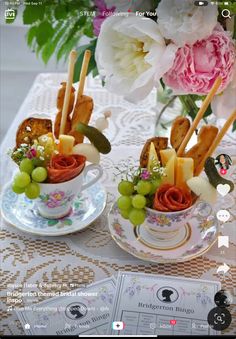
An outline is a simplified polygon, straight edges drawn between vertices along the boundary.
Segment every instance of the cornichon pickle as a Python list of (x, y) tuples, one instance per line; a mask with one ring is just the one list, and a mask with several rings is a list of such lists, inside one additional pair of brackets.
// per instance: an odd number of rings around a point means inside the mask
[(104, 135), (104, 134), (100, 132), (97, 128), (90, 126), (87, 125), (81, 122), (80, 121), (77, 127), (77, 131), (79, 132), (88, 138), (92, 144), (96, 147), (99, 152), (105, 154), (109, 153), (111, 150), (111, 145), (109, 141)]

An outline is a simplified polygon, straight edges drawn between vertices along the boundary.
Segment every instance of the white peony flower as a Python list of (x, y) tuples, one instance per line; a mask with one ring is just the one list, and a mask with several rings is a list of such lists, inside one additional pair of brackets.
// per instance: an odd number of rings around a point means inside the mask
[(177, 48), (173, 43), (166, 47), (165, 42), (158, 29), (158, 25), (153, 20), (146, 18), (133, 16), (125, 17), (111, 16), (104, 21), (98, 38), (95, 56), (96, 61), (99, 72), (105, 79), (105, 87), (110, 91), (123, 96), (128, 100), (136, 102), (145, 98), (149, 93), (157, 82), (168, 70), (172, 66)]
[(162, 0), (159, 4), (156, 11), (158, 16), (157, 22), (158, 22), (160, 31), (165, 38), (170, 39), (178, 46), (183, 46), (188, 43), (188, 44), (192, 44), (201, 39), (208, 37), (212, 32), (217, 23), (217, 17), (218, 13), (217, 6), (210, 6), (203, 7), (195, 6), (193, 0)]
[(135, 11), (137, 10), (142, 11), (147, 11), (151, 9), (152, 7), (152, 0), (138, 0), (134, 1), (120, 0), (105, 0), (105, 1), (108, 6), (108, 7), (115, 6), (116, 6), (116, 12), (120, 11), (121, 12), (127, 12), (128, 10)]
[(236, 94), (236, 66), (235, 64), (234, 71), (234, 72), (232, 80), (229, 84), (227, 88), (221, 93), (213, 98), (211, 105), (212, 111), (218, 118), (222, 118), (227, 119), (236, 108), (236, 97), (235, 92)]

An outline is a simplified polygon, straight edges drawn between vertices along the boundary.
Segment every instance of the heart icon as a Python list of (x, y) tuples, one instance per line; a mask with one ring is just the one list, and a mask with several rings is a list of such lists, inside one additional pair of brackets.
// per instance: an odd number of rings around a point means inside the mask
[(216, 188), (219, 194), (224, 197), (225, 196), (229, 193), (230, 189), (230, 186), (227, 184), (218, 184)]
[(216, 215), (218, 220), (223, 222), (227, 222), (230, 218), (230, 213), (226, 210), (219, 210)]
[(170, 319), (170, 323), (172, 326), (176, 325), (176, 321), (177, 320), (173, 319), (171, 321)]

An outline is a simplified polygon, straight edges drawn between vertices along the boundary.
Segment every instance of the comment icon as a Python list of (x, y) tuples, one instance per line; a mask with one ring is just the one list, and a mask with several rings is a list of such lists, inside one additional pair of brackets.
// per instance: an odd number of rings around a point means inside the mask
[(222, 222), (227, 222), (230, 218), (230, 213), (226, 210), (222, 210), (224, 209), (220, 210), (219, 210), (216, 215), (218, 220)]

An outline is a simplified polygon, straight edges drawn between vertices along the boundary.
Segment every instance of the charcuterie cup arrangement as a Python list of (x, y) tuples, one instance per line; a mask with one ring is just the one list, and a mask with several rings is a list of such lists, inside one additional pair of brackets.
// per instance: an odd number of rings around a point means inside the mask
[[(221, 83), (221, 78), (219, 77), (212, 86), (192, 124), (187, 117), (180, 116), (175, 119), (171, 128), (170, 138), (162, 137), (154, 137), (147, 140), (141, 153), (140, 160), (140, 166), (130, 171), (129, 169), (119, 173), (122, 178), (118, 185), (118, 190), (120, 195), (117, 201), (117, 205), (119, 212), (123, 218), (128, 219), (132, 225), (137, 226), (142, 225), (153, 239), (162, 240), (167, 241), (177, 236), (178, 232), (185, 226), (192, 217), (197, 203), (199, 199), (203, 200), (210, 204), (215, 204), (217, 197), (217, 185), (228, 185), (230, 192), (234, 189), (234, 185), (231, 181), (221, 177), (215, 167), (214, 159), (212, 155), (218, 145), (229, 128), (236, 119), (236, 111), (233, 112), (220, 130), (215, 126), (211, 125), (203, 125), (200, 129), (197, 136), (197, 143), (189, 149), (187, 147), (190, 139), (195, 131), (207, 108)], [(200, 174), (204, 170), (206, 174), (205, 177)]]
[[(17, 165), (18, 169), (17, 173), (13, 176), (12, 189), (16, 194), (25, 194), (26, 197), (35, 201), (34, 207), (42, 217), (50, 219), (57, 219), (62, 218), (69, 214), (75, 197), (84, 190), (97, 182), (102, 175), (103, 171), (99, 164), (100, 158), (100, 153), (106, 154), (110, 152), (111, 146), (109, 141), (102, 132), (108, 125), (109, 112), (104, 113), (104, 116), (97, 119), (95, 127), (88, 125), (93, 109), (93, 99), (83, 94), (84, 87), (90, 56), (90, 50), (85, 51), (78, 89), (77, 98), (75, 89), (72, 85), (75, 61), (77, 57), (76, 51), (71, 51), (69, 61), (68, 77), (67, 82), (63, 82), (61, 87), (58, 92), (57, 101), (57, 113), (53, 123), (50, 119), (29, 117), (22, 122), (18, 128), (16, 135), (16, 145), (14, 149), (10, 151), (10, 156)], [(89, 174), (86, 180), (87, 174), (95, 169), (96, 174)], [(86, 136), (90, 143), (83, 143)]]

